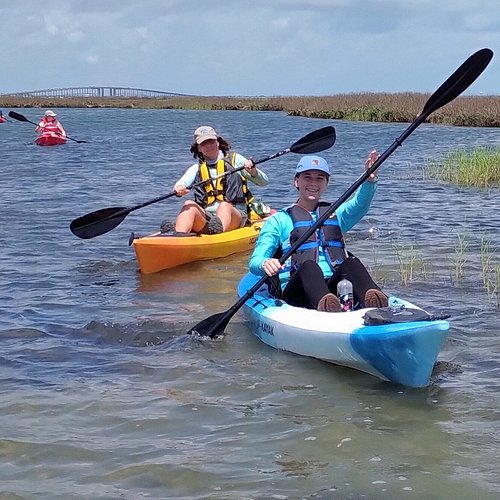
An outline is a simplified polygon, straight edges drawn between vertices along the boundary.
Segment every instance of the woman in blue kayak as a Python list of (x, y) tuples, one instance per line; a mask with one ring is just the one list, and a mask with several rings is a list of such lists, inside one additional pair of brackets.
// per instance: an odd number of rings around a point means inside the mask
[[(299, 162), (296, 169), (294, 184), (299, 193), (299, 197), (296, 203), (272, 215), (265, 223), (261, 231), (249, 264), (250, 271), (257, 275), (278, 276), (279, 284), (275, 287), (283, 300), (294, 306), (316, 309), (320, 311), (337, 312), (341, 311), (341, 306), (336, 294), (337, 284), (344, 277), (352, 282), (354, 303), (362, 307), (387, 307), (387, 297), (374, 282), (360, 260), (346, 251), (343, 235), (359, 222), (367, 213), (376, 190), (377, 176), (373, 173), (368, 180), (361, 185), (352, 198), (342, 204), (323, 226), (319, 229), (282, 265), (278, 259), (280, 251), (284, 253), (298, 240), (332, 204), (319, 201), (328, 186), (330, 173), (328, 164), (324, 158), (317, 156), (305, 156)], [(374, 149), (369, 155), (365, 163), (367, 169), (376, 161), (378, 156)]]
[[(163, 233), (174, 229), (178, 233), (214, 234), (232, 230), (243, 226), (247, 223), (250, 203), (253, 196), (247, 186), (248, 180), (259, 186), (264, 186), (268, 184), (268, 178), (266, 174), (255, 167), (251, 159), (247, 159), (240, 154), (230, 151), (230, 145), (209, 126), (202, 126), (195, 129), (191, 152), (198, 163), (193, 164), (176, 183), (173, 189), (179, 197), (189, 193), (194, 185), (194, 200), (187, 200), (176, 218), (175, 227), (170, 222), (164, 222), (161, 228)], [(244, 167), (242, 171), (232, 174), (228, 172), (240, 167)]]

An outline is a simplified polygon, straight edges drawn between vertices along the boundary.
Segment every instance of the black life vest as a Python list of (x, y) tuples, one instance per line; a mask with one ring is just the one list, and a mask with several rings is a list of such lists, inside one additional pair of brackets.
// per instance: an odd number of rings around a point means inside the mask
[[(206, 162), (202, 162), (199, 166), (197, 174), (194, 182), (197, 184), (204, 181), (209, 181), (202, 185), (194, 188), (194, 198), (197, 204), (204, 208), (216, 202), (226, 201), (235, 204), (246, 204), (248, 211), (248, 205), (252, 199), (252, 195), (248, 188), (246, 180), (240, 173), (232, 174), (221, 177), (217, 179), (212, 179), (209, 172), (209, 168)], [(217, 176), (234, 169), (236, 153), (232, 153), (217, 161), (216, 168), (216, 174)]]
[[(321, 247), (328, 262), (332, 270), (338, 265), (342, 263), (348, 256), (345, 246), (344, 239), (337, 217), (333, 213), (324, 224), (303, 243), (291, 257), (291, 264), (290, 271), (291, 275), (305, 260), (313, 260), (318, 262), (319, 248)], [(296, 204), (286, 209), (292, 220), (294, 228), (290, 234), (290, 247), (315, 223), (309, 212)], [(330, 203), (320, 202), (316, 210), (318, 218), (322, 216), (331, 205)], [(284, 248), (284, 253), (288, 250)]]

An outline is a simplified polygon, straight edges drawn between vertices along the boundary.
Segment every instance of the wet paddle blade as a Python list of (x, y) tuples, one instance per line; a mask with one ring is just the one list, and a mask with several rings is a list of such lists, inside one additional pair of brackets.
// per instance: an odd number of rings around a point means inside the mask
[(294, 153), (305, 154), (309, 154), (319, 152), (328, 149), (334, 145), (336, 138), (335, 128), (332, 126), (327, 126), (312, 132), (299, 140), (290, 147), (290, 151)]
[(120, 224), (131, 210), (126, 207), (111, 207), (109, 208), (101, 209), (73, 220), (70, 225), (71, 232), (76, 236), (83, 239), (89, 239), (101, 235), (110, 231)]
[(449, 103), (457, 97), (471, 85), (487, 67), (493, 56), (493, 50), (485, 48), (476, 52), (467, 59), (433, 94), (426, 103), (422, 112), (422, 116), (427, 116), (438, 109)]
[(25, 116), (20, 114), (13, 111), (9, 111), (8, 115), (12, 118), (19, 121), (29, 122), (29, 121)]
[(236, 311), (233, 312), (231, 308), (230, 310), (223, 313), (219, 313), (211, 316), (203, 320), (187, 332), (187, 334), (194, 334), (202, 336), (209, 337), (212, 339), (223, 335), (225, 328)]
[(254, 295), (254, 293), (264, 285), (269, 277), (263, 276), (234, 304), (225, 312), (216, 314), (202, 321), (186, 333), (191, 334), (196, 334), (212, 338), (222, 336), (227, 325), (231, 319), (245, 302)]

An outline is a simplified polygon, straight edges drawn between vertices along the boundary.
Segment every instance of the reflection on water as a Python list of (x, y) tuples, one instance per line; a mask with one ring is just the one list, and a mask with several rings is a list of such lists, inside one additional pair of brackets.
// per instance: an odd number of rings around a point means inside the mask
[[(382, 382), (366, 374), (272, 349), (257, 341), (240, 312), (229, 322), (224, 340), (208, 341), (184, 334), (200, 320), (234, 305), (236, 281), (246, 272), (248, 254), (193, 264), (151, 275), (140, 275), (128, 240), (131, 230), (143, 235), (157, 230), (161, 221), (176, 214), (183, 200), (169, 199), (131, 213), (115, 230), (92, 240), (77, 240), (68, 229), (71, 219), (106, 206), (132, 206), (170, 191), (174, 181), (192, 161), (189, 152), (192, 130), (201, 123), (212, 123), (240, 152), (257, 157), (273, 154), (326, 122), (275, 113), (68, 109), (59, 111), (70, 134), (90, 142), (43, 149), (31, 145), (33, 130), (16, 123), (1, 129), (2, 255), (0, 282), (2, 325), (0, 429), (0, 497), (47, 498), (336, 498), (498, 498), (500, 479), (496, 464), (500, 448), (498, 380), (500, 365), (496, 339), (500, 329), (500, 313), (482, 285), (481, 238), (488, 237), (493, 250), (499, 246), (498, 190), (469, 190), (431, 183), (420, 174), (426, 160), (439, 158), (455, 147), (499, 144), (498, 130), (421, 126), (383, 166), (378, 192), (369, 214), (347, 237), (349, 249), (361, 258), (384, 288), (434, 312), (451, 313), (452, 329), (428, 389), (411, 390)], [(383, 152), (403, 130), (405, 125), (336, 122), (337, 144), (323, 154), (332, 166), (331, 199), (336, 199), (359, 176), (365, 155), (373, 147)], [(297, 155), (289, 154), (262, 165), (272, 182), (257, 195), (276, 208), (293, 201), (296, 195), (292, 182)], [(456, 273), (458, 233), (468, 240), (459, 280)], [(406, 287), (401, 283), (405, 271), (413, 273)], [(490, 264), (498, 264), (495, 250)]]

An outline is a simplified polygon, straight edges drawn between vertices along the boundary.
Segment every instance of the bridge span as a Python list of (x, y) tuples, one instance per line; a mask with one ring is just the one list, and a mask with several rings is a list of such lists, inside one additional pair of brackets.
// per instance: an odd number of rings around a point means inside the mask
[(151, 98), (174, 97), (195, 97), (195, 95), (138, 88), (109, 86), (82, 86), (78, 87), (56, 88), (18, 92), (3, 94), (5, 96), (32, 97), (112, 97)]

